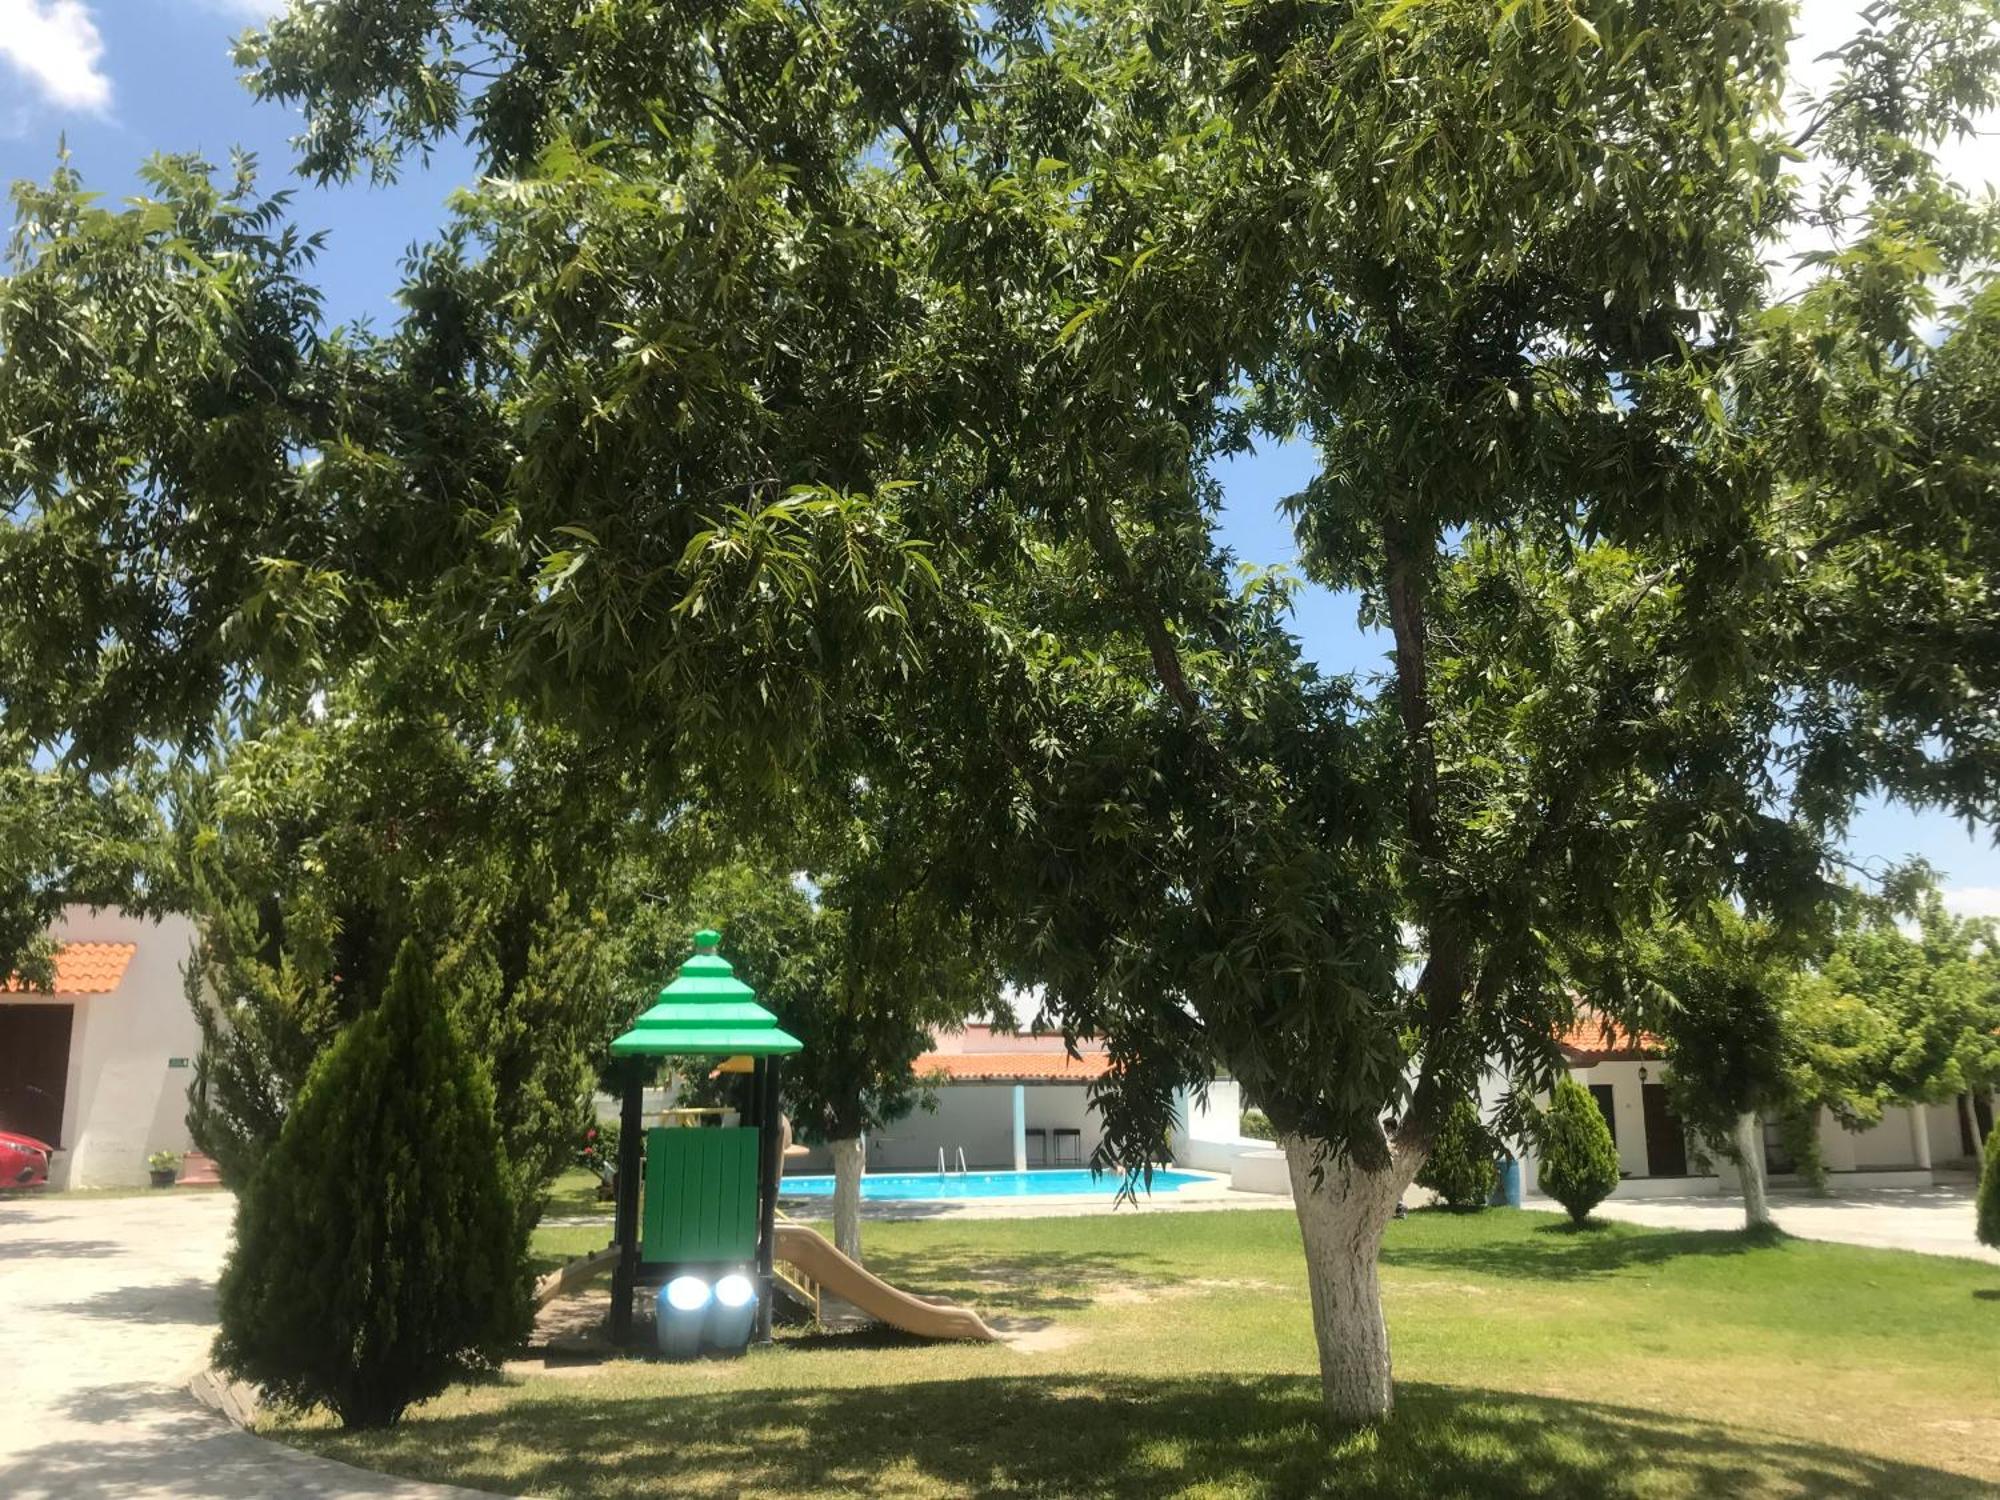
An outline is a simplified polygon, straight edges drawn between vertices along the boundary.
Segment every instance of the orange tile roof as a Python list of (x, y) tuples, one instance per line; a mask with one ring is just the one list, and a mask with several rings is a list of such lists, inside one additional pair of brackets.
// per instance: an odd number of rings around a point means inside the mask
[(1557, 1033), (1558, 1046), (1571, 1063), (1593, 1063), (1601, 1061), (1650, 1059), (1664, 1057), (1664, 1043), (1656, 1035), (1643, 1031), (1633, 1034), (1599, 1011), (1587, 1007), (1580, 1009), (1575, 1020)]
[[(54, 983), (50, 989), (32, 992), (60, 995), (109, 994), (116, 990), (138, 947), (134, 943), (78, 942), (63, 945), (56, 954)], [(0, 984), (0, 991), (29, 992), (27, 986), (16, 976)]]
[(1110, 1067), (1110, 1056), (1101, 1052), (1087, 1053), (1076, 1059), (1059, 1052), (987, 1051), (970, 1053), (926, 1053), (915, 1060), (912, 1070), (920, 1076), (943, 1074), (947, 1081), (1089, 1082), (1103, 1075)]

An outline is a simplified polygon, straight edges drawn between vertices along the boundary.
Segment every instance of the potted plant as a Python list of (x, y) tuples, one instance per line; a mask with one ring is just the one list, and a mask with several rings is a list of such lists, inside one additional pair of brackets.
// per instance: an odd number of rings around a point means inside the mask
[(155, 1151), (147, 1157), (151, 1186), (158, 1188), (171, 1187), (174, 1183), (181, 1158), (179, 1153), (168, 1151)]

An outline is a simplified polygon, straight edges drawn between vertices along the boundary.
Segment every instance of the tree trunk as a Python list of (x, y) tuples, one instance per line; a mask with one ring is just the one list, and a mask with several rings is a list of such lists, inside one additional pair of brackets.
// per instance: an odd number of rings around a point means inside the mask
[(1964, 1134), (1971, 1141), (1974, 1170), (1983, 1169), (1985, 1145), (1979, 1126), (1977, 1111), (1973, 1095), (1969, 1091), (1958, 1093), (1957, 1102)]
[(1351, 1161), (1324, 1160), (1317, 1184), (1313, 1174), (1317, 1143), (1297, 1135), (1283, 1138), (1304, 1247), (1324, 1399), (1329, 1417), (1340, 1423), (1370, 1423), (1388, 1418), (1393, 1406), (1393, 1387), (1388, 1336), (1381, 1303), (1377, 1269), (1380, 1241), (1409, 1177), (1400, 1165), (1368, 1172)]
[(1733, 1130), (1733, 1150), (1740, 1173), (1747, 1229), (1769, 1228), (1772, 1222), (1766, 1191), (1766, 1180), (1762, 1134), (1759, 1118), (1755, 1112), (1743, 1112), (1736, 1117)]
[(862, 1260), (860, 1200), (864, 1160), (864, 1142), (859, 1136), (830, 1142), (835, 1179), (833, 1209), (835, 1245), (840, 1252), (859, 1264)]

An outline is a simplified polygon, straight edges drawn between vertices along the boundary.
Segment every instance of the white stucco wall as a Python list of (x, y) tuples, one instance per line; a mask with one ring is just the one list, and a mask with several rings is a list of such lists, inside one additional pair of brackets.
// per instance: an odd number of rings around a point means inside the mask
[[(185, 1126), (186, 1096), (200, 1030), (185, 1001), (182, 969), (194, 942), (194, 926), (184, 917), (169, 917), (157, 923), (121, 912), (71, 908), (51, 932), (59, 942), (130, 942), (137, 949), (117, 989), (112, 994), (54, 997), (73, 1006), (62, 1142), (51, 1177), (52, 1188), (142, 1185), (147, 1179), (146, 1155), (157, 1150), (187, 1151), (193, 1144)], [(173, 1058), (187, 1058), (188, 1067), (169, 1067)]]
[[(954, 1170), (962, 1146), (969, 1169), (1010, 1169), (1012, 1164), (1013, 1084), (954, 1081), (937, 1090), (938, 1109), (932, 1114), (919, 1110), (870, 1136), (867, 1168), (875, 1172), (936, 1170), (940, 1148)], [(1079, 1130), (1081, 1159), (1086, 1165), (1102, 1134), (1095, 1112), (1088, 1107), (1086, 1086), (1080, 1084), (1030, 1084), (1025, 1086), (1026, 1127), (1050, 1133), (1049, 1152), (1053, 1153), (1053, 1131), (1058, 1128)]]

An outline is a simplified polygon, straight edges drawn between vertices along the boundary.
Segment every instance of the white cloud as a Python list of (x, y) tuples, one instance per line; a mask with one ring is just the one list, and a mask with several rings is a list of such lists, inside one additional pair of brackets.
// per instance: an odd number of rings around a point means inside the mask
[(102, 111), (111, 103), (111, 81), (99, 66), (103, 51), (103, 40), (87, 7), (79, 0), (0, 0), (0, 59), (28, 78), (48, 101), (60, 106)]
[(1961, 917), (2000, 917), (2000, 886), (1949, 888), (1943, 891), (1942, 898), (1947, 909)]

